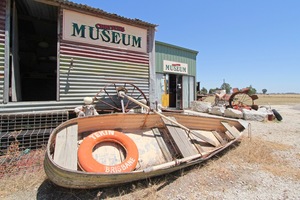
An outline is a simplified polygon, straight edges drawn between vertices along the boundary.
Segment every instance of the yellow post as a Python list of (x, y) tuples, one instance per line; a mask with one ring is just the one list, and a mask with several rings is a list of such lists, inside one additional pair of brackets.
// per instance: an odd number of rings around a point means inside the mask
[(169, 105), (169, 94), (167, 94), (167, 82), (165, 77), (164, 80), (164, 94), (162, 96), (162, 106), (164, 107), (168, 107)]
[(169, 105), (169, 94), (163, 94), (162, 97), (162, 106), (164, 107), (168, 107)]

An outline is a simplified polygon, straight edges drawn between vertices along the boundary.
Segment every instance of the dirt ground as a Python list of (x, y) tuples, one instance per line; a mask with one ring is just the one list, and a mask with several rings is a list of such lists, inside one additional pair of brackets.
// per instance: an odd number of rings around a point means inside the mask
[[(0, 198), (9, 200), (20, 199), (37, 199), (41, 200), (64, 199), (155, 199), (270, 199), (300, 199), (300, 104), (292, 104), (288, 105), (271, 105), (280, 113), (283, 118), (280, 122), (276, 120), (272, 121), (259, 122), (249, 121), (249, 128), (245, 131), (243, 139), (240, 143), (201, 165), (197, 165), (182, 171), (151, 179), (132, 183), (116, 187), (88, 190), (78, 190), (62, 188), (52, 184), (46, 177), (42, 169), (31, 175), (20, 179), (13, 177), (7, 182), (6, 186), (2, 183), (0, 188)], [(22, 186), (12, 185), (18, 182), (23, 182)]]

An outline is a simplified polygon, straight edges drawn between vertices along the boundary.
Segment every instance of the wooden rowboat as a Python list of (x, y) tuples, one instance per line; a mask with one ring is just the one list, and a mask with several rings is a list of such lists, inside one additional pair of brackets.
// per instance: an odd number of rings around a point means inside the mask
[[(154, 113), (146, 114), (139, 113), (135, 114), (129, 114), (117, 113), (115, 114), (108, 114), (71, 119), (57, 127), (50, 136), (44, 163), (44, 169), (49, 179), (54, 183), (60, 186), (70, 188), (97, 188), (110, 186), (135, 181), (165, 174), (193, 165), (200, 163), (210, 158), (239, 140), (246, 127), (240, 120), (222, 118), (220, 117), (209, 117), (189, 115), (181, 113), (165, 113), (166, 118), (163, 118), (159, 115)], [(185, 127), (189, 129), (181, 128)]]

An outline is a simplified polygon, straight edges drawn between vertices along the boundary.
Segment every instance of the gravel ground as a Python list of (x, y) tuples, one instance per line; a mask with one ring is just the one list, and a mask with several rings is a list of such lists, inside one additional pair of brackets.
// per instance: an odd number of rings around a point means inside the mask
[[(272, 169), (266, 169), (258, 163), (246, 162), (242, 160), (238, 163), (229, 163), (228, 161), (235, 160), (231, 158), (226, 158), (228, 153), (228, 157), (239, 155), (233, 152), (233, 156), (229, 152), (214, 162), (224, 167), (224, 175), (215, 177), (209, 172), (201, 171), (201, 169), (196, 170), (176, 180), (176, 188), (189, 188), (180, 192), (171, 185), (168, 186), (169, 190), (162, 191), (161, 197), (167, 197), (167, 199), (197, 199), (201, 198), (208, 199), (300, 199), (300, 122), (300, 105), (286, 106), (281, 105), (279, 106), (273, 106), (281, 115), (284, 119), (280, 122), (276, 121), (268, 122), (255, 122), (251, 121), (251, 132), (252, 138), (260, 138), (264, 140), (272, 142), (271, 144), (284, 144), (281, 146), (287, 148), (275, 149), (273, 153), (277, 155), (280, 160), (285, 163), (279, 166), (288, 168), (279, 170), (280, 174), (269, 173), (278, 170), (275, 162)], [(201, 173), (203, 178), (207, 180), (208, 185), (204, 186), (204, 190), (197, 191), (196, 183), (193, 177), (199, 177), (197, 173)], [(238, 152), (242, 145), (235, 150)], [(290, 174), (291, 169), (294, 173)], [(211, 167), (207, 166), (208, 170)]]
[(280, 113), (283, 118), (281, 122), (276, 121), (258, 122), (250, 121), (251, 137), (247, 137), (248, 130), (245, 132), (245, 136), (240, 145), (225, 152), (213, 159), (201, 165), (195, 166), (185, 170), (161, 177), (156, 178), (149, 180), (141, 181), (119, 187), (89, 190), (73, 190), (61, 188), (54, 185), (46, 179), (41, 179), (40, 183), (29, 189), (15, 192), (7, 196), (2, 196), (2, 199), (66, 199), (172, 199), (241, 199), (300, 199), (300, 119), (300, 105), (279, 105), (273, 107)]

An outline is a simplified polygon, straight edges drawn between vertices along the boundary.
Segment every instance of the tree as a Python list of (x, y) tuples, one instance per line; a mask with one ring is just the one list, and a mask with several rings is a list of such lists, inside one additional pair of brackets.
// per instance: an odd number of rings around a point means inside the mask
[(249, 90), (248, 94), (251, 95), (256, 94), (256, 89), (251, 86), (253, 85), (251, 85), (247, 88), (249, 88)]
[(216, 89), (211, 89), (209, 90), (209, 94), (213, 94), (216, 93), (217, 90), (219, 90), (219, 88), (214, 88)]
[(266, 94), (267, 90), (268, 89), (262, 89), (263, 94)]
[(201, 89), (200, 94), (207, 94), (208, 91), (207, 90), (205, 87), (201, 87), (203, 88)]
[(221, 86), (221, 90), (222, 89), (226, 91), (226, 94), (229, 94), (232, 88), (230, 85), (230, 84), (224, 82)]

